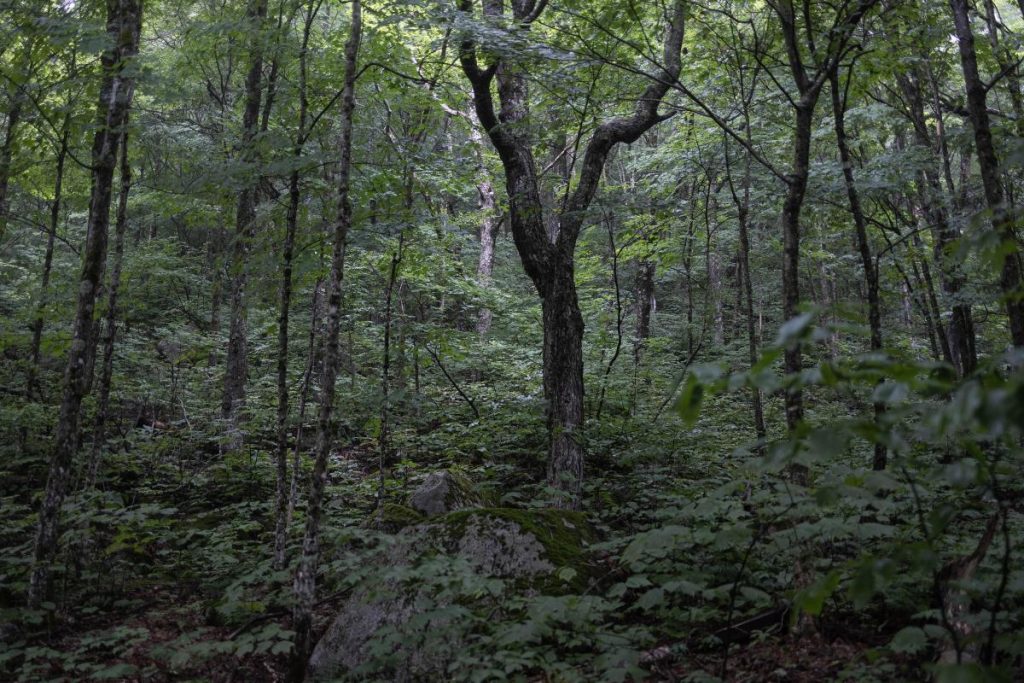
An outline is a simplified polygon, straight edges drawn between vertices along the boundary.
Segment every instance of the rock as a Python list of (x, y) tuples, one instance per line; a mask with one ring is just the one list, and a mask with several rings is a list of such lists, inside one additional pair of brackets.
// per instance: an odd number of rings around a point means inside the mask
[(385, 503), (381, 511), (374, 511), (366, 521), (366, 527), (377, 527), (388, 533), (396, 533), (406, 527), (424, 522), (426, 517), (418, 511), (405, 505), (393, 503)]
[(429, 473), (409, 497), (408, 506), (428, 517), (432, 517), (465, 508), (483, 506), (483, 499), (474, 490), (470, 481), (464, 477), (447, 470)]
[[(515, 584), (517, 594), (564, 593), (568, 590), (582, 590), (591, 571), (586, 546), (594, 534), (581, 513), (558, 510), (525, 510), (505, 508), (481, 508), (456, 511), (407, 528), (378, 560), (379, 569), (357, 586), (317, 645), (309, 662), (310, 680), (362, 679), (404, 681), (445, 679), (446, 666), (461, 649), (464, 630), (456, 622), (465, 609), (497, 615), (501, 607), (499, 579)], [(460, 593), (458, 586), (497, 586), (493, 598), (486, 589)], [(570, 584), (563, 577), (577, 578)]]

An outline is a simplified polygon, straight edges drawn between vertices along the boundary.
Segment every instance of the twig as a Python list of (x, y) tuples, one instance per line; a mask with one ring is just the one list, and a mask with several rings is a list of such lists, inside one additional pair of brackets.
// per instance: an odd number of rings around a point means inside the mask
[(435, 362), (439, 368), (461, 397), (465, 400), (472, 410), (476, 418), (480, 420), (480, 413), (474, 402), (463, 390), (455, 380), (449, 373), (441, 361), (438, 354), (431, 348), (427, 345), (422, 346)]

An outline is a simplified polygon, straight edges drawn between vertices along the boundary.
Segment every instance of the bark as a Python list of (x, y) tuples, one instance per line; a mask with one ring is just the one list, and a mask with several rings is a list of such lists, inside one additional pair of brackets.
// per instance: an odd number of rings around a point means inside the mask
[(292, 154), (294, 166), (289, 177), (289, 200), (286, 217), (286, 233), (282, 251), (282, 274), (278, 320), (277, 386), (276, 445), (276, 515), (274, 557), (274, 565), (276, 569), (284, 568), (290, 509), (287, 466), (288, 444), (289, 391), (288, 376), (289, 330), (290, 305), (292, 294), (292, 264), (298, 221), (298, 212), (301, 199), (299, 164), (302, 158), (305, 139), (308, 110), (307, 87), (307, 68), (308, 46), (313, 22), (318, 4), (312, 0), (307, 7), (299, 56), (299, 81), (298, 85), (299, 111), (296, 139)]
[(141, 0), (108, 0), (107, 32), (113, 45), (102, 54), (103, 77), (97, 109), (98, 127), (94, 137), (91, 160), (91, 192), (82, 271), (80, 276), (72, 339), (63, 384), (63, 392), (53, 453), (39, 515), (28, 594), (28, 604), (36, 608), (48, 593), (50, 568), (59, 538), (59, 513), (65, 495), (78, 442), (78, 432), (82, 401), (89, 389), (89, 372), (97, 349), (93, 317), (106, 260), (112, 183), (117, 161), (119, 141), (133, 94), (134, 82), (122, 73), (125, 62), (137, 54), (141, 22)]
[[(942, 189), (937, 171), (930, 165), (919, 171), (917, 186), (917, 200), (934, 235), (934, 258), (939, 270), (939, 278), (942, 289), (951, 309), (950, 321), (945, 329), (943, 352), (948, 351), (948, 359), (961, 377), (973, 371), (977, 364), (973, 318), (970, 305), (959, 302), (965, 278), (955, 258), (955, 243), (959, 237), (958, 230), (951, 222), (942, 200)], [(916, 143), (935, 154), (935, 148), (927, 124), (919, 81), (917, 75), (900, 75), (898, 81), (907, 105), (907, 113), (913, 125)], [(935, 306), (936, 321), (940, 321), (939, 307)]]
[(118, 300), (122, 269), (127, 219), (127, 202), (131, 185), (131, 170), (128, 158), (128, 134), (126, 130), (121, 137), (120, 185), (116, 212), (114, 249), (112, 265), (107, 288), (107, 306), (103, 344), (103, 363), (101, 371), (97, 411), (94, 429), (92, 449), (87, 469), (85, 483), (87, 488), (93, 488), (96, 479), (102, 450), (105, 440), (109, 408), (118, 314)]
[[(794, 159), (780, 221), (783, 234), (782, 288), (783, 318), (788, 321), (799, 314), (800, 295), (799, 291), (800, 215), (808, 180), (810, 142), (813, 118), (813, 103), (816, 99), (816, 95), (808, 101), (801, 100), (797, 105), (793, 141)], [(787, 389), (785, 393), (785, 410), (787, 427), (793, 431), (803, 419), (803, 401), (802, 390), (798, 387)], [(784, 356), (784, 371), (792, 377), (802, 372), (802, 355), (800, 343), (795, 343), (785, 349)]]
[(54, 197), (50, 206), (50, 216), (40, 289), (35, 318), (32, 324), (32, 339), (30, 349), (30, 364), (26, 384), (26, 399), (33, 400), (36, 396), (40, 359), (42, 334), (44, 326), (44, 314), (47, 303), (56, 235), (60, 217), (65, 164), (68, 152), (70, 129), (70, 115), (66, 115), (62, 127), (61, 140), (57, 155), (54, 188)]
[[(14, 147), (23, 110), (27, 97), (26, 89), (27, 84), (22, 84), (15, 87), (11, 95), (10, 106), (7, 112), (3, 142), (0, 146), (0, 242), (5, 238), (10, 208), (8, 192), (13, 163)], [(26, 44), (25, 59), (27, 63), (31, 61), (32, 42), (30, 39)]]
[(339, 340), (343, 278), (348, 234), (352, 221), (353, 210), (350, 196), (353, 122), (357, 58), (361, 35), (361, 0), (353, 0), (349, 33), (344, 50), (345, 73), (340, 105), (340, 135), (338, 173), (338, 214), (334, 224), (334, 237), (327, 308), (327, 325), (323, 379), (321, 386), (314, 468), (311, 479), (302, 552), (294, 579), (295, 604), (293, 614), (293, 628), (296, 633), (289, 676), (290, 681), (302, 681), (312, 647), (312, 611), (315, 600), (317, 573), (320, 556), (320, 527), (328, 461), (334, 429), (333, 408), (339, 363)]
[[(798, 315), (800, 300), (799, 283), (800, 217), (808, 180), (810, 147), (814, 112), (823, 84), (845, 53), (853, 30), (878, 0), (862, 0), (852, 7), (845, 16), (836, 17), (835, 27), (827, 38), (828, 51), (821, 60), (815, 59), (815, 68), (808, 72), (803, 55), (805, 50), (813, 55), (817, 54), (812, 35), (813, 27), (804, 26), (807, 45), (803, 47), (792, 0), (780, 0), (773, 5), (781, 25), (783, 41), (786, 49), (788, 65), (799, 96), (792, 101), (794, 112), (793, 158), (791, 170), (786, 179), (787, 190), (780, 221), (783, 239), (782, 289), (784, 318), (788, 320)], [(803, 396), (799, 386), (792, 386), (785, 391), (785, 405), (787, 425), (791, 431), (803, 420)], [(784, 351), (784, 366), (787, 375), (796, 376), (802, 371), (802, 356), (800, 343), (795, 343)], [(803, 476), (800, 472), (794, 471), (798, 478)], [(805, 15), (804, 20), (809, 22), (811, 18)]]
[(644, 258), (639, 262), (636, 278), (636, 309), (637, 313), (636, 328), (636, 342), (634, 352), (635, 358), (639, 363), (639, 357), (645, 342), (650, 336), (650, 330), (654, 299), (656, 264), (651, 258)]
[[(480, 148), (482, 144), (482, 137), (475, 125), (471, 122), (471, 138), (478, 151), (478, 179), (477, 183), (478, 199), (478, 207), (482, 215), (479, 231), (480, 248), (477, 269), (477, 280), (480, 287), (490, 288), (494, 264), (496, 240), (500, 223), (497, 213), (497, 202), (493, 185), (484, 165)], [(488, 332), (492, 324), (493, 314), (491, 310), (485, 307), (480, 310), (475, 330), (482, 335)]]
[[(246, 264), (255, 219), (257, 183), (246, 179), (238, 197), (236, 208), (235, 232), (231, 252), (231, 262), (229, 286), (230, 321), (224, 384), (221, 405), (222, 417), (230, 421), (232, 431), (237, 430), (241, 411), (244, 407), (248, 374), (247, 350), (247, 312), (245, 294), (247, 283)], [(262, 99), (262, 83), (263, 53), (259, 33), (263, 26), (267, 12), (267, 0), (251, 0), (247, 10), (247, 17), (254, 33), (250, 47), (250, 61), (245, 86), (245, 102), (242, 121), (241, 158), (244, 163), (252, 164), (257, 156), (255, 145)], [(236, 433), (234, 448), (241, 445)]]
[(1013, 224), (1014, 216), (1006, 205), (998, 158), (994, 146), (987, 106), (987, 89), (979, 74), (972, 30), (966, 0), (950, 0), (958, 42), (967, 97), (968, 113), (973, 127), (976, 152), (987, 204), (991, 217), (991, 226), (1002, 241), (1002, 246), (1006, 253), (1003, 259), (1000, 282), (1009, 321), (1010, 336), (1013, 346), (1024, 346), (1024, 301), (1021, 296), (1021, 261)]
[[(662, 66), (635, 105), (634, 114), (606, 121), (597, 128), (586, 146), (577, 187), (567, 195), (558, 216), (558, 234), (553, 242), (549, 239), (529, 132), (528, 87), (522, 64), (510, 57), (502, 57), (496, 64), (482, 69), (477, 60), (477, 46), (470, 35), (463, 35), (459, 54), (462, 70), (472, 85), (477, 116), (497, 151), (504, 167), (512, 235), (524, 267), (542, 301), (544, 332), (544, 384), (550, 440), (548, 483), (561, 492), (555, 505), (579, 507), (583, 473), (583, 452), (580, 440), (583, 423), (583, 376), (582, 353), (583, 321), (579, 309), (574, 279), (574, 249), (586, 213), (595, 195), (608, 156), (615, 144), (635, 142), (643, 133), (668, 117), (658, 113), (658, 106), (679, 73), (685, 11), (684, 1), (677, 0), (665, 39)], [(525, 32), (547, 3), (534, 0), (517, 0), (512, 3), (512, 20)], [(483, 14), (493, 17), (503, 15), (503, 4), (485, 0)], [(496, 79), (501, 110), (495, 111), (491, 87)], [(469, 13), (473, 6), (472, 0), (460, 0), (459, 11)]]
[(317, 331), (320, 317), (322, 279), (318, 279), (314, 286), (311, 306), (310, 325), (307, 344), (306, 365), (299, 394), (299, 408), (292, 468), (288, 508), (288, 521), (292, 518), (293, 511), (298, 501), (298, 484), (301, 467), (301, 453), (307, 403), (317, 351), (316, 347), (318, 336)]
[[(877, 352), (881, 351), (883, 344), (879, 290), (879, 278), (867, 233), (867, 221), (863, 211), (853, 172), (853, 159), (849, 149), (845, 128), (846, 94), (840, 91), (840, 80), (837, 69), (829, 75), (836, 140), (842, 166), (849, 207), (854, 220), (857, 246), (860, 255), (864, 281), (867, 292), (869, 325), (870, 331), (870, 350)], [(884, 470), (887, 463), (887, 451), (882, 443), (874, 443), (873, 470)], [(875, 420), (877, 424), (886, 410), (884, 404), (876, 402), (873, 407)]]
[[(733, 182), (728, 152), (728, 144), (726, 143), (725, 158), (730, 190), (737, 209), (737, 216), (739, 239), (738, 269), (746, 321), (746, 330), (748, 346), (748, 360), (752, 369), (758, 362), (758, 343), (753, 306), (753, 290), (749, 257), (750, 251), (749, 222), (750, 200), (750, 190), (752, 182), (751, 160), (748, 153), (745, 160), (742, 194), (736, 192)], [(755, 432), (759, 442), (758, 451), (763, 452), (763, 442), (766, 437), (762, 394), (760, 388), (752, 386), (751, 393), (752, 409)], [(745, 127), (748, 145), (751, 141), (751, 131), (748, 111), (744, 109)]]

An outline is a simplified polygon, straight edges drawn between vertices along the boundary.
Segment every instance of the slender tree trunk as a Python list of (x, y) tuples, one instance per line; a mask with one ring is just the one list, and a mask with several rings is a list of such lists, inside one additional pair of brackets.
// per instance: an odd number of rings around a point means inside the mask
[(385, 296), (384, 323), (384, 340), (382, 352), (381, 381), (382, 396), (378, 440), (378, 509), (378, 523), (382, 526), (384, 521), (385, 487), (387, 466), (390, 458), (391, 370), (391, 345), (393, 314), (393, 303), (396, 283), (403, 254), (404, 240), (404, 233), (400, 233), (397, 250), (392, 255)]
[(315, 601), (317, 574), (320, 555), (320, 527), (328, 461), (334, 429), (333, 408), (339, 361), (338, 347), (341, 317), (342, 286), (348, 233), (352, 222), (352, 207), (350, 192), (353, 122), (357, 59), (361, 35), (361, 0), (353, 0), (349, 33), (344, 52), (345, 74), (340, 106), (340, 133), (338, 175), (338, 213), (334, 228), (334, 239), (327, 310), (327, 328), (323, 380), (321, 390), (315, 460), (310, 487), (302, 552), (294, 579), (295, 605), (293, 613), (293, 628), (296, 633), (289, 680), (296, 682), (303, 680), (312, 645), (312, 611)]
[[(798, 315), (800, 301), (799, 280), (800, 232), (800, 215), (808, 180), (810, 147), (815, 97), (808, 101), (800, 100), (796, 109), (793, 145), (794, 155), (792, 171), (789, 177), (787, 191), (780, 220), (783, 236), (782, 288), (783, 318), (788, 321)], [(785, 393), (785, 408), (787, 427), (793, 431), (803, 419), (803, 396), (800, 387), (788, 388)], [(794, 343), (784, 350), (784, 368), (787, 375), (796, 376), (802, 371), (802, 351), (799, 343)]]
[(636, 279), (636, 341), (634, 349), (634, 355), (637, 362), (645, 342), (651, 335), (651, 322), (654, 300), (656, 264), (652, 258), (644, 258), (639, 261)]
[(1024, 346), (1024, 301), (1021, 297), (1021, 261), (1013, 223), (1015, 218), (1006, 205), (998, 159), (993, 142), (986, 101), (988, 89), (979, 74), (972, 30), (966, 0), (950, 0), (957, 35), (966, 90), (969, 116), (972, 124), (979, 167), (993, 229), (999, 235), (1006, 253), (1003, 259), (1000, 283), (1008, 316), (1011, 341), (1014, 346)]
[[(482, 218), (479, 230), (480, 249), (477, 270), (477, 280), (481, 287), (490, 287), (494, 264), (496, 240), (500, 223), (496, 211), (496, 199), (494, 190), (489, 178), (482, 174), (477, 186), (479, 197), (479, 208), (482, 214)], [(482, 335), (488, 332), (492, 324), (493, 314), (491, 310), (485, 307), (480, 310), (476, 327), (477, 332)], [(485, 172), (481, 165), (481, 173)]]
[[(236, 448), (241, 444), (239, 429), (240, 412), (244, 407), (248, 374), (247, 321), (247, 307), (245, 296), (247, 281), (246, 268), (256, 209), (257, 182), (246, 178), (237, 200), (235, 230), (231, 253), (231, 264), (229, 282), (230, 324), (222, 403), (222, 416), (230, 422), (235, 435), (232, 446)], [(250, 45), (250, 63), (245, 86), (245, 104), (242, 123), (241, 160), (250, 165), (258, 157), (255, 145), (262, 99), (262, 81), (263, 55), (261, 31), (267, 14), (267, 0), (251, 0), (247, 10), (247, 16), (253, 32)]]
[[(865, 285), (867, 292), (870, 335), (870, 350), (877, 352), (881, 351), (883, 344), (881, 324), (881, 310), (879, 292), (879, 278), (867, 233), (867, 221), (862, 209), (853, 171), (853, 159), (848, 146), (845, 127), (846, 96), (840, 91), (839, 71), (835, 70), (829, 75), (837, 145), (843, 170), (845, 184), (850, 210), (854, 220), (857, 244), (862, 266)], [(874, 443), (873, 470), (884, 470), (887, 463), (887, 451), (882, 443)], [(876, 424), (886, 410), (883, 403), (875, 402), (873, 406)]]
[[(729, 162), (728, 149), (726, 145), (726, 164), (730, 189), (737, 208), (737, 217), (739, 236), (739, 252), (738, 256), (739, 276), (743, 298), (748, 346), (748, 359), (751, 369), (758, 363), (758, 342), (754, 315), (753, 292), (749, 255), (750, 251), (749, 224), (750, 190), (752, 182), (750, 155), (746, 155), (745, 161), (742, 196), (735, 191)], [(762, 393), (759, 387), (752, 387), (751, 392), (752, 408), (755, 432), (760, 444), (766, 437), (766, 428), (764, 418)], [(747, 144), (751, 144), (749, 114), (745, 111), (745, 130), (747, 134)], [(763, 451), (764, 447), (759, 445), (758, 451)]]
[(299, 394), (299, 406), (291, 478), (288, 508), (288, 520), (290, 520), (298, 500), (298, 484), (301, 467), (301, 453), (308, 396), (312, 380), (313, 369), (317, 352), (316, 348), (318, 323), (320, 316), (322, 280), (318, 279), (314, 286), (311, 306), (310, 325), (307, 347), (307, 361)]
[(121, 136), (120, 186), (116, 211), (114, 253), (107, 291), (106, 327), (103, 339), (103, 357), (92, 448), (85, 479), (86, 488), (94, 487), (105, 439), (109, 408), (118, 315), (118, 300), (122, 269), (125, 237), (127, 221), (127, 205), (131, 184), (131, 169), (128, 156), (128, 134), (126, 129)]
[(30, 363), (26, 385), (26, 398), (31, 401), (37, 396), (42, 334), (44, 326), (44, 315), (47, 303), (56, 235), (60, 217), (65, 164), (68, 151), (70, 128), (70, 114), (66, 114), (62, 127), (61, 140), (57, 156), (54, 187), (54, 197), (50, 206), (50, 216), (40, 289), (35, 318), (32, 324), (32, 339), (30, 349)]
[(89, 388), (89, 374), (96, 349), (96, 339), (93, 315), (105, 267), (113, 175), (117, 165), (118, 145), (132, 97), (134, 86), (132, 79), (123, 75), (124, 63), (138, 53), (142, 9), (140, 0), (109, 0), (106, 29), (113, 45), (102, 56), (103, 78), (98, 105), (98, 128), (94, 138), (91, 161), (92, 179), (86, 242), (83, 257), (71, 346), (64, 378), (64, 387), (53, 453), (39, 515), (28, 595), (28, 604), (36, 608), (48, 593), (50, 568), (58, 543), (60, 509), (64, 499), (77, 446), (81, 404)]
[[(8, 193), (13, 161), (14, 148), (23, 109), (27, 96), (25, 89), (28, 84), (21, 84), (12, 89), (3, 141), (0, 145), (0, 242), (5, 238), (10, 208)], [(31, 62), (32, 40), (27, 42), (25, 60)]]
[(284, 567), (286, 559), (287, 532), (290, 519), (289, 493), (287, 469), (289, 398), (288, 368), (290, 303), (292, 295), (292, 262), (298, 222), (298, 212), (301, 199), (299, 164), (302, 158), (305, 139), (308, 110), (307, 87), (307, 68), (308, 46), (313, 20), (315, 16), (316, 0), (311, 0), (307, 8), (299, 56), (299, 117), (293, 154), (294, 165), (289, 178), (289, 200), (286, 217), (286, 233), (282, 251), (282, 275), (278, 321), (277, 392), (278, 400), (276, 422), (276, 517), (274, 555), (274, 565), (278, 570)]
[[(973, 318), (970, 305), (960, 301), (964, 278), (962, 270), (956, 262), (955, 243), (959, 237), (958, 230), (951, 223), (942, 199), (942, 190), (938, 173), (934, 167), (927, 166), (918, 173), (917, 191), (918, 202), (934, 234), (934, 258), (939, 270), (940, 285), (951, 309), (950, 321), (945, 329), (944, 352), (948, 349), (948, 358), (961, 377), (973, 372), (977, 364)], [(921, 78), (911, 78), (900, 76), (899, 83), (907, 102), (907, 110), (913, 125), (917, 144), (935, 153), (935, 148), (928, 129), (919, 82)], [(941, 321), (935, 306), (936, 321)]]

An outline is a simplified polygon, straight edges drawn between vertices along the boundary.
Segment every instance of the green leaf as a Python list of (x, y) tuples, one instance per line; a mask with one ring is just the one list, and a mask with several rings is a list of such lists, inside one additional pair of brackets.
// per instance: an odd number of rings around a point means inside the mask
[(928, 647), (928, 638), (923, 629), (915, 626), (909, 626), (902, 629), (894, 636), (888, 647), (895, 652), (902, 653), (915, 654), (921, 651)]
[(689, 428), (695, 424), (699, 416), (701, 404), (704, 397), (704, 386), (694, 375), (690, 375), (687, 379), (679, 398), (676, 403), (676, 410), (686, 426)]
[(833, 571), (820, 578), (810, 586), (798, 592), (794, 598), (794, 605), (806, 614), (813, 616), (820, 615), (825, 602), (835, 591), (839, 585), (841, 577), (838, 571)]

